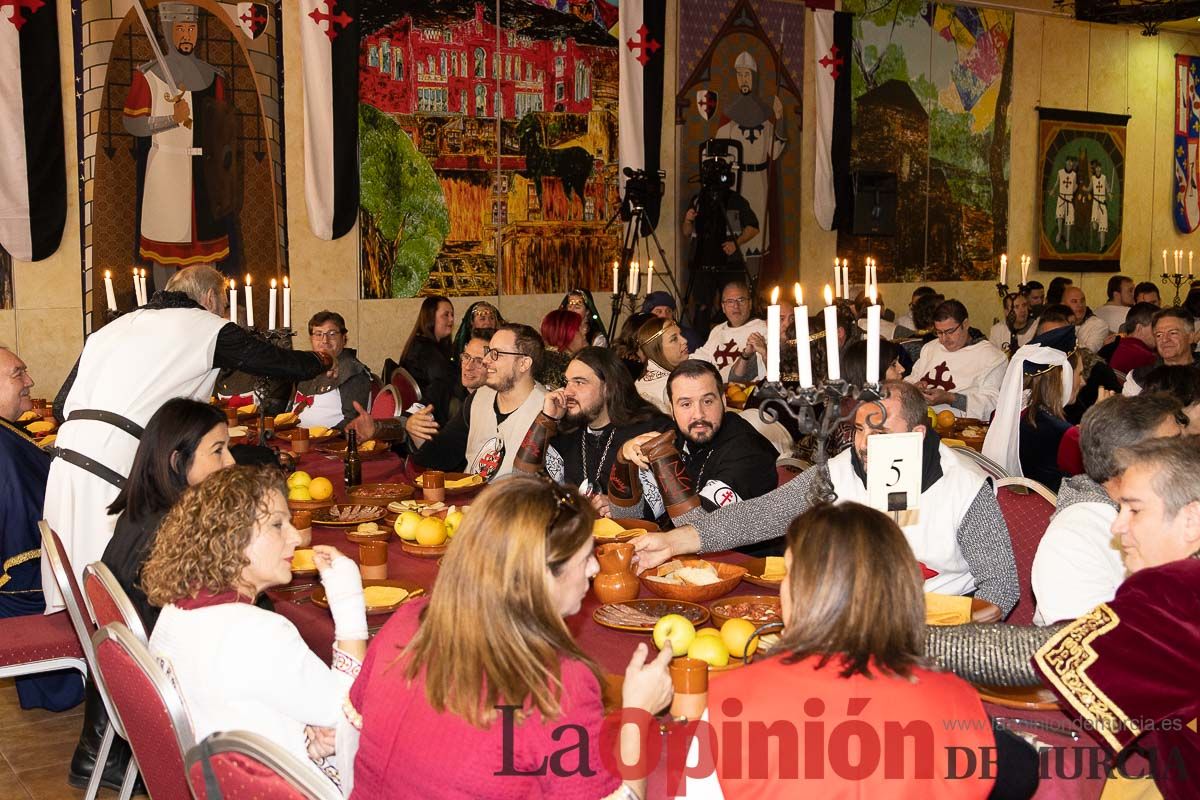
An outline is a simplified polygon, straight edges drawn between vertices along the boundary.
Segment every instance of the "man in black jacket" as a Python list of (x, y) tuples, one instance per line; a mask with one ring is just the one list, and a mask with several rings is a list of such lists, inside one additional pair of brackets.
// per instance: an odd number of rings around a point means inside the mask
[(668, 435), (645, 434), (626, 442), (618, 457), (609, 491), (614, 517), (642, 517), (648, 511), (655, 518), (663, 517), (669, 504), (660, 488), (669, 481), (651, 471), (654, 449), (669, 444), (679, 451), (688, 480), (700, 498), (702, 506), (709, 511), (766, 493), (776, 488), (776, 448), (737, 413), (724, 410), (724, 388), (718, 370), (708, 362), (690, 359), (677, 366), (668, 377), (667, 392), (676, 428)]

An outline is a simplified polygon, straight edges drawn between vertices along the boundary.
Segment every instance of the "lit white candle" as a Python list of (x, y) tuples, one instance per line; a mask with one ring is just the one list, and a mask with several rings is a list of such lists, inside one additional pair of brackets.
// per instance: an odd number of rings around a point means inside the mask
[(1180, 266), (1181, 268), (1181, 252), (1182, 251), (1178, 250), (1173, 251), (1174, 270), (1176, 275), (1179, 275), (1181, 271)]
[(1167, 251), (1165, 248), (1162, 252), (1163, 274), (1164, 276), (1168, 274)]
[(612, 270), (612, 292), (614, 295), (618, 293), (619, 285), (619, 263), (614, 260)]
[(109, 311), (116, 311), (117, 309), (115, 294), (110, 271), (106, 270), (104, 274), (104, 281), (107, 306)]
[(236, 324), (238, 319), (238, 299), (236, 289), (236, 283), (232, 278), (229, 282), (229, 307), (230, 321)]
[(247, 326), (253, 328), (254, 326), (254, 315), (251, 280), (251, 275), (247, 272), (246, 279), (245, 292), (246, 310)]
[(652, 293), (654, 270), (654, 264), (653, 259), (649, 259), (646, 271), (646, 285), (645, 289), (647, 296)]
[(148, 295), (147, 272), (146, 268), (140, 271), (140, 278), (143, 301), (143, 304), (148, 303)]
[(842, 295), (841, 270), (839, 261), (836, 257), (834, 260), (834, 275), (835, 279), (834, 290), (834, 297), (840, 298)]
[(999, 282), (1002, 284), (1007, 285), (1007, 257), (1005, 253), (1000, 256), (999, 267)]
[(628, 292), (632, 297), (636, 297), (638, 293), (639, 283), (639, 274), (640, 268), (639, 264), (636, 260), (631, 263), (629, 271)]
[(824, 311), (825, 335), (827, 354), (828, 380), (833, 381), (840, 380), (840, 366), (837, 329), (837, 310), (833, 303), (832, 291), (827, 284), (824, 290), (824, 297), (826, 304)]
[(868, 383), (874, 384), (879, 382), (880, 363), (880, 315), (881, 309), (877, 302), (877, 295), (876, 290), (873, 285), (868, 292), (871, 302), (867, 309), (867, 323), (866, 378)]
[(283, 279), (283, 328), (290, 329), (291, 316), (290, 301), (290, 290), (289, 279), (286, 275)]
[(1193, 251), (1189, 250), (1188, 253), (1188, 272), (1189, 276), (1193, 275)]
[(813, 384), (811, 357), (809, 343), (809, 321), (807, 309), (803, 302), (801, 285), (797, 282), (794, 286), (794, 293), (796, 304), (794, 315), (799, 379), (801, 388), (810, 388)]
[(871, 284), (871, 258), (866, 258), (864, 265), (864, 292), (868, 291)]
[(1021, 284), (1024, 285), (1028, 283), (1028, 270), (1031, 263), (1031, 257), (1023, 254), (1021, 261)]
[(851, 299), (849, 293), (848, 266), (848, 259), (842, 259), (842, 277), (843, 299)]
[(767, 309), (767, 350), (766, 381), (771, 382), (779, 381), (780, 364), (781, 310), (778, 304), (779, 287), (777, 286), (772, 289), (771, 302)]
[(877, 264), (876, 260), (872, 258), (870, 261), (870, 285), (876, 289), (876, 292), (878, 288), (877, 269)]
[(274, 330), (276, 326), (276, 315), (277, 295), (276, 280), (272, 278), (270, 281), (268, 310), (268, 330)]
[(141, 307), (143, 303), (141, 288), (139, 280), (138, 269), (134, 267), (132, 270), (133, 286), (135, 293), (135, 307)]

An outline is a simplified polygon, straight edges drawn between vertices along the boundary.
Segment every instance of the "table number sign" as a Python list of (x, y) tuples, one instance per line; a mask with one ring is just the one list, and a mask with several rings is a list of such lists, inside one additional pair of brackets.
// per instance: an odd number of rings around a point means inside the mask
[[(918, 506), (921, 489), (923, 434), (918, 432), (875, 434), (867, 439), (867, 485), (868, 506), (886, 512), (915, 512)], [(912, 524), (907, 520), (903, 523), (898, 524)]]

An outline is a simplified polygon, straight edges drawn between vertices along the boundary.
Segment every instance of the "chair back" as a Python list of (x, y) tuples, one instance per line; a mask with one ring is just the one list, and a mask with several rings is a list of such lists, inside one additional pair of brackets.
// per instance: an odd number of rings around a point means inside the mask
[(788, 456), (781, 456), (776, 460), (777, 478), (777, 486), (781, 486), (799, 475), (807, 469), (811, 465), (799, 459)]
[(397, 366), (392, 372), (389, 383), (396, 389), (399, 400), (398, 408), (402, 411), (407, 410), (412, 404), (421, 401), (421, 390), (416, 381), (408, 371), (401, 366)]
[(148, 640), (143, 622), (128, 596), (111, 571), (103, 562), (97, 561), (85, 567), (83, 575), (83, 594), (89, 611), (97, 626), (101, 627), (116, 622), (124, 624), (143, 644), (147, 644)]
[(73, 568), (57, 533), (51, 529), (46, 521), (39, 521), (44, 556), (49, 564), (56, 584), (63, 599), (69, 617), (79, 639), (90, 669), (95, 670), (95, 661), (91, 643), (96, 627), (87, 611), (84, 599)]
[(188, 751), (186, 759), (189, 782), (196, 800), (209, 800), (203, 761), (207, 758), (212, 777), (224, 800), (341, 800), (341, 794), (330, 781), (317, 777), (291, 754), (261, 735), (245, 731), (216, 732)]
[(396, 388), (392, 384), (385, 385), (375, 398), (371, 408), (371, 418), (379, 420), (396, 418), (400, 403)]
[(982, 469), (987, 475), (995, 480), (1009, 478), (1010, 474), (1004, 467), (988, 457), (964, 444), (947, 444), (954, 452), (962, 456)]
[(1008, 527), (1019, 580), (1020, 598), (1006, 621), (1012, 624), (1028, 625), (1032, 623), (1036, 604), (1031, 585), (1031, 574), (1034, 557), (1056, 507), (1056, 495), (1039, 482), (1023, 477), (1002, 478), (996, 482), (998, 504)]
[(192, 730), (179, 693), (147, 648), (121, 623), (111, 623), (98, 630), (93, 642), (99, 672), (110, 694), (120, 726), (126, 734), (149, 794), (156, 800), (189, 800), (190, 794), (183, 757), (194, 745)]

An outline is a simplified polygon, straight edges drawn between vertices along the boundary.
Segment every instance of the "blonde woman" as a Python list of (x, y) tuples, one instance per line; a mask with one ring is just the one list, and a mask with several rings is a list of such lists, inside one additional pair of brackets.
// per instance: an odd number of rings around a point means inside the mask
[(324, 664), (286, 618), (253, 605), (254, 598), (266, 588), (290, 582), (292, 556), (301, 538), (291, 523), (282, 479), (276, 469), (232, 466), (187, 489), (163, 520), (141, 577), (149, 603), (163, 607), (150, 640), (150, 648), (171, 674), (185, 702), (197, 741), (218, 730), (247, 730), (265, 736), (335, 782), (338, 770), (331, 764), (333, 729), (342, 717), (342, 702), (365, 654), (367, 633), (361, 580), (355, 563), (330, 547), (316, 547), (315, 559), (336, 626), (332, 669)]
[(687, 342), (677, 323), (669, 319), (654, 317), (641, 324), (637, 332), (637, 341), (639, 349), (646, 361), (645, 370), (635, 384), (639, 395), (668, 415), (672, 412), (666, 395), (667, 376), (679, 364), (688, 359), (689, 353)]
[[(431, 599), (411, 602), (397, 611), (377, 636), (351, 692), (347, 713), (360, 730), (352, 798), (408, 797), (441, 798), (642, 798), (645, 780), (625, 780), (607, 771), (599, 753), (603, 712), (600, 671), (573, 640), (563, 618), (577, 613), (598, 566), (593, 554), (591, 505), (575, 491), (538, 478), (513, 476), (488, 488), (472, 505), (447, 554)], [(641, 643), (628, 664), (622, 693), (623, 707), (654, 714), (671, 699), (670, 646), (647, 664), (647, 644)], [(634, 725), (622, 729), (620, 744), (622, 763), (637, 764), (641, 745)], [(569, 744), (576, 747), (570, 758), (551, 758)], [(557, 769), (540, 769), (552, 761)]]

